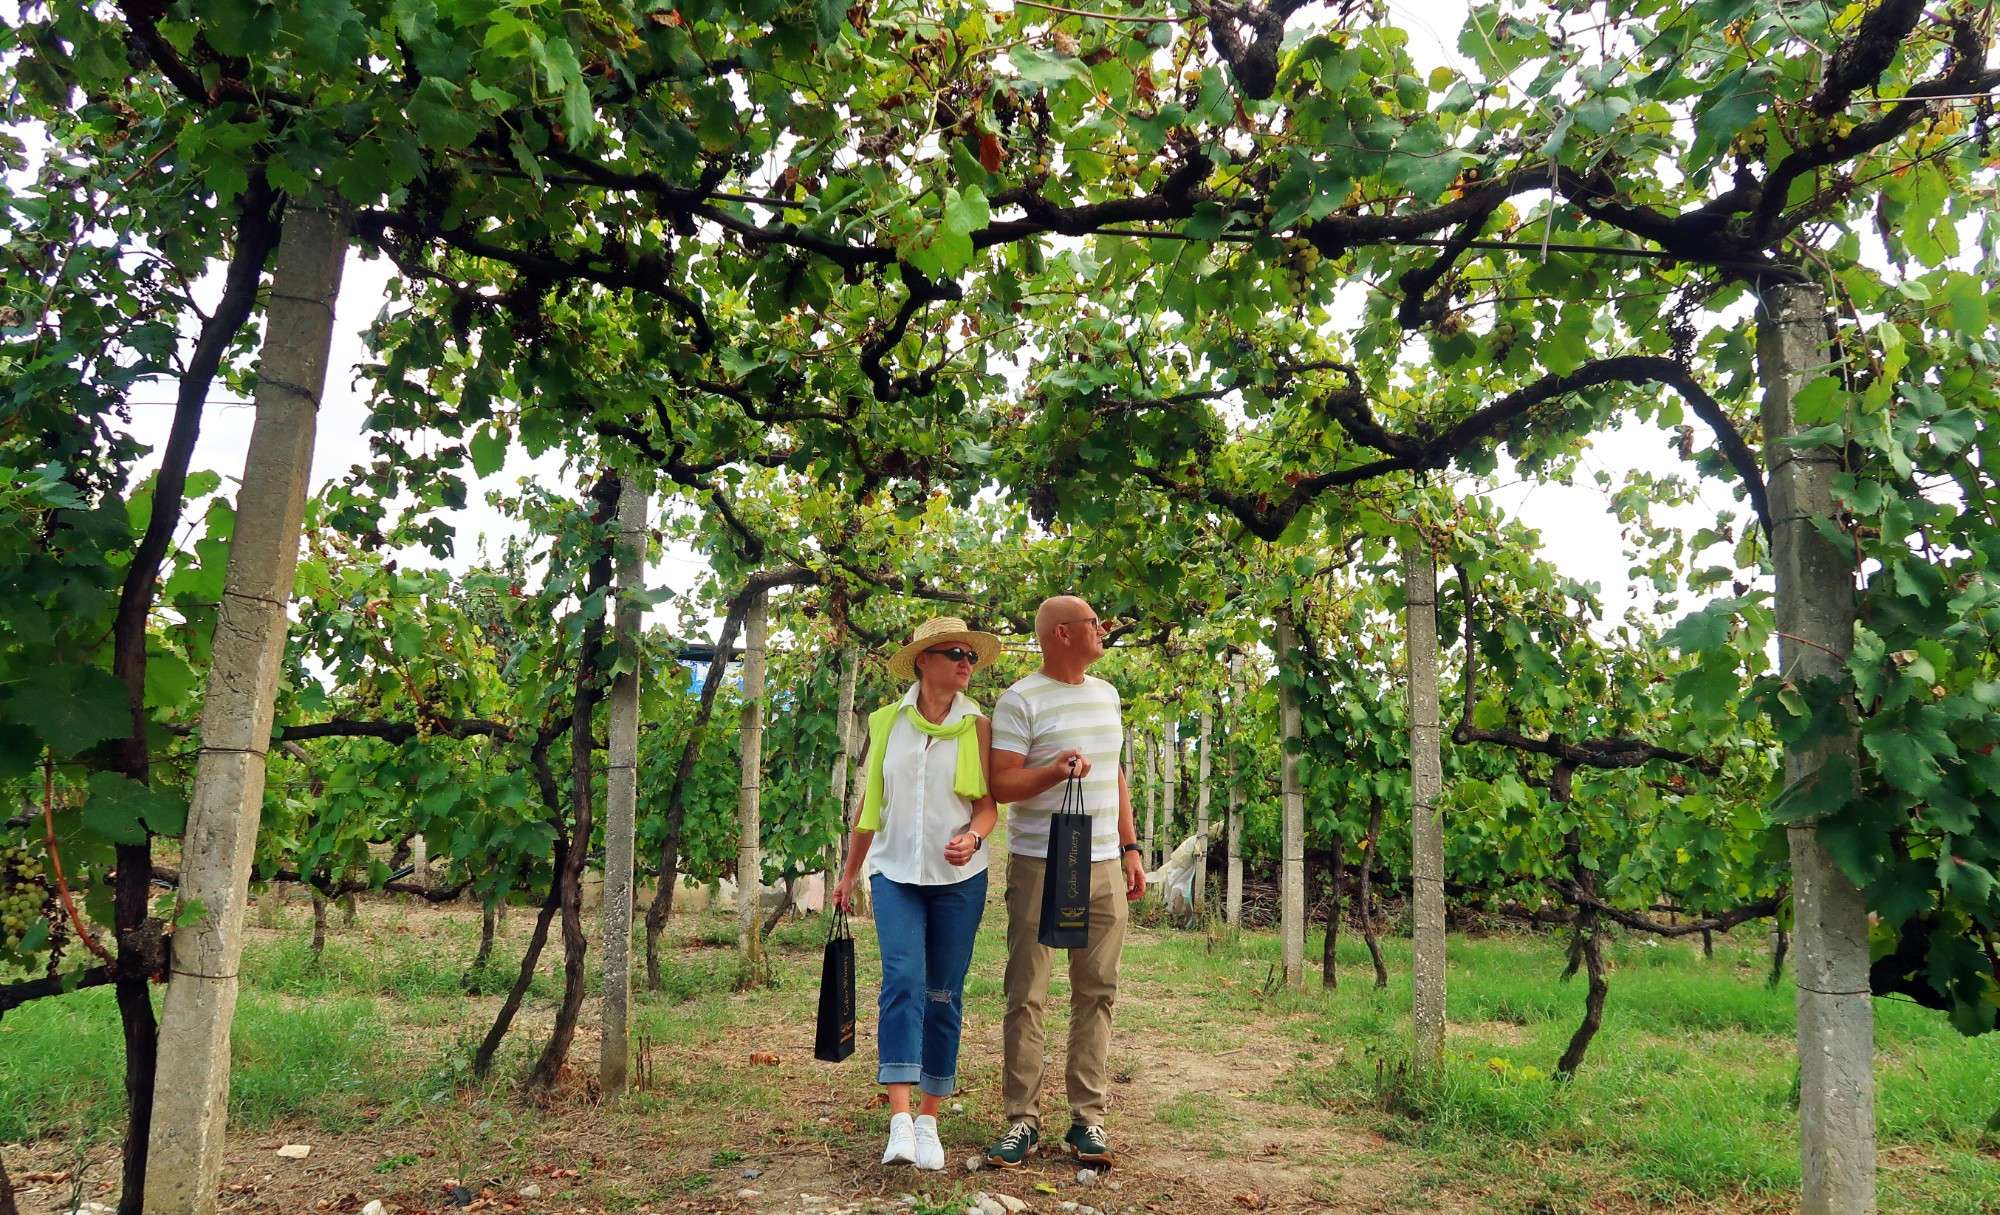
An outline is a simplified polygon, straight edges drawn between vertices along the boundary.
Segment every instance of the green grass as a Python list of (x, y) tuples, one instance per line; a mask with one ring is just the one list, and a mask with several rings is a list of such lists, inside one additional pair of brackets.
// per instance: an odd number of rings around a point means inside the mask
[[(1339, 942), (1339, 990), (1325, 991), (1314, 968), (1302, 990), (1271, 982), (1280, 951), (1275, 934), (1137, 927), (1126, 951), (1112, 1063), (1170, 1094), (1152, 1107), (1153, 1135), (1219, 1154), (1256, 1144), (1260, 1130), (1337, 1125), (1384, 1136), (1383, 1157), (1404, 1163), (1408, 1206), (1439, 1186), (1496, 1195), (1494, 1210), (1590, 1210), (1597, 1195), (1619, 1195), (1632, 1204), (1784, 1205), (1798, 1186), (1791, 980), (1772, 987), (1760, 934), (1720, 938), (1713, 960), (1685, 942), (1614, 941), (1607, 1022), (1573, 1083), (1548, 1079), (1582, 1012), (1583, 982), (1559, 982), (1566, 941), (1558, 935), (1501, 935), (1451, 940), (1449, 1053), (1442, 1074), (1420, 1081), (1409, 1074), (1409, 942), (1384, 941), (1391, 986), (1378, 993), (1362, 942), (1349, 933)], [(493, 1002), (469, 996), (462, 980), (477, 924), (419, 940), (391, 922), (336, 933), (316, 960), (301, 929), (256, 942), (248, 953), (235, 1041), (231, 1123), (242, 1131), (299, 1121), (332, 1133), (409, 1119), (465, 1121), (469, 1102), (495, 1125), (517, 1123), (499, 1095), (465, 1092), (470, 1041), (483, 1031)], [(2000, 1210), (2000, 1141), (1986, 1126), (2000, 1103), (2000, 1053), (1991, 1039), (1965, 1040), (1939, 1014), (1886, 999), (1876, 1002), (1883, 1210), (1963, 1215)], [(26, 1005), (0, 1021), (0, 1140), (115, 1141), (122, 1118), (119, 1034), (110, 992), (98, 990)], [(775, 1001), (808, 1017), (826, 922), (817, 916), (782, 925), (772, 938), (773, 991), (738, 994), (733, 950), (677, 947), (666, 954), (666, 991), (635, 993), (634, 1032), (641, 1047), (671, 1047), (683, 1058), (745, 1051), (740, 1027)], [(632, 1133), (703, 1109), (789, 1111), (800, 1098), (772, 1073), (681, 1068), (659, 1075), (626, 1105)], [(1283, 1067), (1259, 1072), (1246, 1100), (1227, 1085), (1174, 1093), (1175, 1077), (1154, 1071), (1153, 1048), (1224, 1055), (1253, 1040), (1260, 1056)], [(1005, 914), (992, 908), (980, 935), (967, 991), (968, 1023), (989, 1027), (999, 1019)], [(962, 1061), (968, 1112), (948, 1125), (955, 1149), (988, 1133), (997, 1060), (973, 1050)], [(744, 1148), (695, 1143), (673, 1186), (701, 1187), (742, 1163)], [(841, 1151), (872, 1149), (873, 1124), (798, 1118), (793, 1133)], [(734, 939), (727, 917), (702, 916), (676, 928), (676, 940)], [(518, 1074), (540, 1042), (516, 1032), (503, 1052), (501, 1075)], [(857, 924), (858, 967), (865, 987), (880, 970), (872, 931)], [(511, 980), (526, 933), (516, 924), (489, 974)], [(532, 1119), (511, 1131), (510, 1152), (526, 1161), (536, 1153)], [(1049, 1011), (1052, 1039), (1068, 1017), (1060, 966)], [(538, 975), (530, 1006), (552, 1004), (556, 982)], [(867, 1063), (841, 1083), (866, 1092)], [(1327, 1176), (1364, 1161), (1320, 1161)], [(450, 1149), (478, 1157), (491, 1144)]]
[[(364, 1111), (402, 1092), (410, 1082), (389, 1048), (387, 1030), (372, 999), (363, 997), (307, 1002), (284, 1000), (252, 991), (242, 995), (232, 1033), (231, 1126), (258, 1130), (284, 1120), (308, 1120), (337, 1133), (364, 1124)], [(116, 1008), (110, 990), (95, 989), (19, 1007), (0, 1026), (0, 1140), (17, 1141), (58, 1133), (70, 1138), (118, 1138), (123, 1124), (123, 1052)]]
[(662, 989), (660, 993), (650, 993), (647, 998), (657, 999), (662, 997), (674, 1003), (685, 1003), (728, 993), (734, 990), (739, 968), (737, 957), (734, 952), (704, 951), (703, 953), (663, 959), (661, 970)]
[[(1762, 946), (1747, 939), (1720, 945), (1712, 961), (1679, 943), (1617, 945), (1605, 1021), (1573, 1083), (1546, 1079), (1580, 1021), (1584, 984), (1560, 982), (1562, 941), (1510, 936), (1451, 942), (1449, 1013), (1456, 1026), (1442, 1076), (1420, 1083), (1407, 1076), (1408, 943), (1387, 942), (1392, 988), (1377, 994), (1357, 948), (1337, 995), (1318, 995), (1324, 1020), (1292, 1031), (1319, 1041), (1356, 1043), (1333, 1063), (1296, 1069), (1286, 1087), (1296, 1098), (1372, 1119), (1377, 1129), (1460, 1169), (1506, 1169), (1505, 1153), (1526, 1167), (1545, 1144), (1581, 1173), (1610, 1174), (1641, 1201), (1716, 1200), (1784, 1194), (1798, 1185), (1791, 983), (1770, 987)], [(1989, 1042), (1961, 1038), (1934, 1012), (1877, 1000), (1878, 1104), (1885, 1209), (1974, 1213), (2000, 1209), (2000, 1145), (1985, 1124), (2000, 1102), (2000, 1061)], [(1898, 1169), (1893, 1150), (1916, 1147), (1928, 1167)]]
[(1228, 1107), (1216, 1097), (1208, 1094), (1195, 1093), (1180, 1096), (1157, 1110), (1155, 1116), (1160, 1123), (1184, 1130), (1199, 1130), (1209, 1128), (1229, 1118)]
[(404, 1089), (408, 1083), (393, 1066), (386, 1027), (377, 1015), (374, 999), (351, 998), (300, 1005), (253, 997), (240, 1004), (232, 1042), (231, 1121), (246, 1128), (265, 1126), (283, 1120), (308, 1120), (337, 1133), (366, 1124), (362, 1114), (368, 1106)]
[[(247, 987), (300, 998), (342, 997), (363, 994), (382, 996), (406, 1003), (428, 999), (456, 1000), (468, 995), (466, 964), (475, 952), (476, 941), (465, 941), (463, 949), (444, 952), (420, 947), (418, 942), (377, 933), (372, 940), (351, 935), (330, 936), (320, 957), (313, 957), (308, 936), (299, 932), (273, 940), (253, 942), (246, 950), (243, 970)], [(504, 942), (488, 965), (476, 973), (477, 986), (489, 994), (501, 994), (517, 979), (526, 933)], [(554, 999), (559, 992), (559, 980), (542, 968), (531, 981), (530, 997)], [(559, 944), (552, 942), (541, 958), (544, 968), (559, 955)]]
[(735, 1019), (726, 993), (731, 989), (728, 976), (715, 976), (714, 999), (699, 999), (674, 993), (668, 971), (669, 992), (661, 993), (637, 993), (633, 1018), (634, 1036), (651, 1046), (699, 1047), (720, 1040)]
[(0, 1024), (0, 1141), (14, 1142), (55, 1134), (70, 1139), (93, 1140), (122, 1133), (123, 1113), (121, 1106), (123, 1045), (112, 991), (99, 988), (30, 1003), (11, 1010)]
[[(1448, 1010), (1453, 1029), (1443, 1075), (1423, 1084), (1408, 1076), (1409, 948), (1407, 940), (1383, 941), (1391, 987), (1378, 993), (1363, 942), (1344, 935), (1338, 950), (1339, 990), (1324, 992), (1315, 967), (1299, 992), (1266, 987), (1280, 948), (1273, 934), (1243, 934), (1234, 942), (1155, 930), (1127, 949), (1119, 1025), (1186, 1049), (1228, 1045), (1232, 1027), (1251, 1019), (1300, 1043), (1296, 1060), (1270, 1097), (1332, 1110), (1421, 1153), (1439, 1178), (1473, 1181), (1509, 1177), (1543, 1188), (1554, 1209), (1607, 1183), (1641, 1202), (1771, 1200), (1798, 1186), (1791, 976), (1773, 988), (1761, 937), (1720, 938), (1713, 960), (1686, 942), (1614, 943), (1607, 1020), (1573, 1083), (1548, 1078), (1582, 1015), (1584, 983), (1560, 981), (1566, 938), (1515, 934), (1451, 940)], [(1885, 999), (1876, 1002), (1883, 1209), (1971, 1214), (2000, 1210), (2000, 1138), (1986, 1128), (2000, 1102), (2000, 1057), (1991, 1041), (1962, 1039), (1938, 1013)], [(1202, 1124), (1189, 1098), (1159, 1109), (1157, 1120), (1180, 1129)]]

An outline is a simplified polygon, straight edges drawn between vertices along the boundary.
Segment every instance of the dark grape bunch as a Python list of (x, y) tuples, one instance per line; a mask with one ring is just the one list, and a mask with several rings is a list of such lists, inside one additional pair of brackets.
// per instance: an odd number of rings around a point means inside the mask
[(39, 862), (25, 845), (10, 842), (0, 846), (0, 954), (15, 953), (31, 927), (47, 913), (50, 896)]

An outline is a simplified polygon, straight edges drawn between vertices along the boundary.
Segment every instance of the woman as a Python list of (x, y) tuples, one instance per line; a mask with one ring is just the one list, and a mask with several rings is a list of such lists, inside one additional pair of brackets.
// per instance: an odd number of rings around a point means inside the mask
[[(946, 1161), (936, 1122), (942, 1100), (955, 1090), (962, 1011), (962, 991), (986, 897), (988, 856), (983, 845), (996, 824), (997, 808), (987, 789), (991, 724), (965, 692), (975, 668), (988, 664), (1001, 648), (997, 636), (968, 629), (959, 618), (941, 617), (922, 622), (888, 664), (892, 676), (915, 681), (905, 696), (870, 715), (865, 800), (833, 898), (838, 909), (851, 910), (857, 877), (867, 865), (883, 971), (879, 1010), (879, 1082), (887, 1086), (892, 1118), (883, 1163), (911, 1163), (920, 1169), (943, 1170)], [(911, 1087), (922, 1090), (913, 1118)]]

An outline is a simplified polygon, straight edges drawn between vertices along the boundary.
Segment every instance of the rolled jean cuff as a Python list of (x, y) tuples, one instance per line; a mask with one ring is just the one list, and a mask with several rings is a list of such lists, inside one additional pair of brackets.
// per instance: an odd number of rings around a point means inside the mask
[(920, 1081), (920, 1090), (926, 1095), (942, 1098), (950, 1097), (956, 1090), (956, 1076), (939, 1077), (923, 1072)]
[(921, 1063), (884, 1063), (879, 1064), (877, 1084), (916, 1084), (923, 1078)]

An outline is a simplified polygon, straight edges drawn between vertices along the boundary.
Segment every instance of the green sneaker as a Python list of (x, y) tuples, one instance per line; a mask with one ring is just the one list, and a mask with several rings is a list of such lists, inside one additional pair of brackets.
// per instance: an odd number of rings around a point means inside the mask
[(1092, 1126), (1076, 1123), (1071, 1126), (1063, 1140), (1070, 1154), (1080, 1163), (1108, 1169), (1114, 1162), (1114, 1156), (1108, 1146), (1106, 1134), (1102, 1126)]
[(1033, 1153), (1039, 1140), (1038, 1129), (1023, 1121), (1014, 1123), (1000, 1139), (988, 1147), (985, 1160), (990, 1166), (1011, 1170), (1021, 1167), (1026, 1158)]

